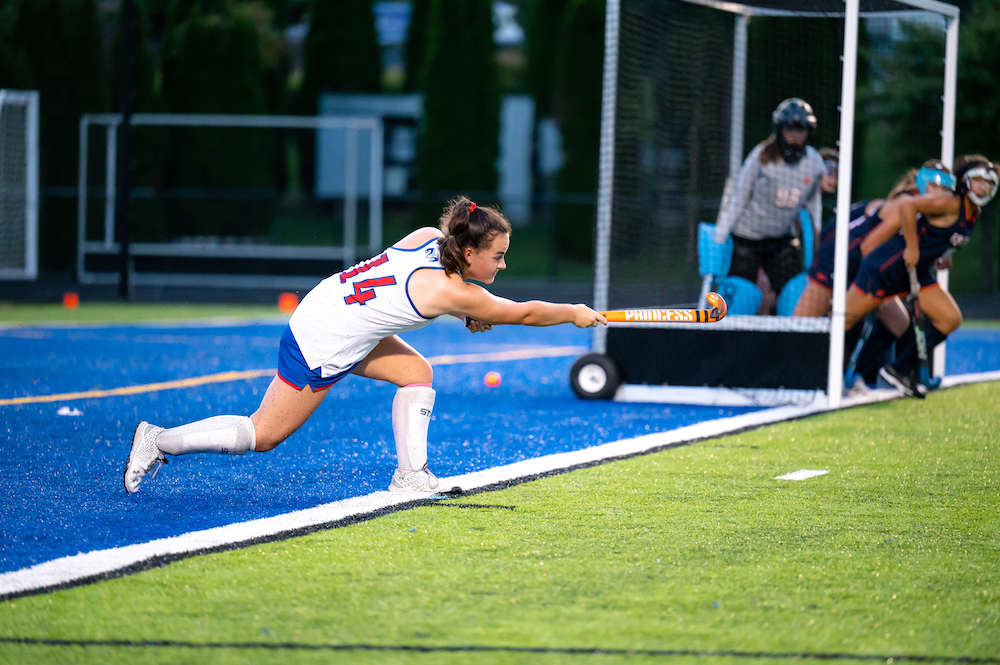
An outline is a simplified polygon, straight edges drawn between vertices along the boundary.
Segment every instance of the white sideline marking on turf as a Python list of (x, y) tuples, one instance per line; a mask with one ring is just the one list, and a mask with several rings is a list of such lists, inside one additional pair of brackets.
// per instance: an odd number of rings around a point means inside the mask
[(829, 473), (829, 470), (814, 470), (803, 469), (776, 477), (774, 478), (778, 480), (786, 480), (799, 481)]
[[(125, 569), (160, 556), (177, 555), (239, 543), (369, 513), (405, 503), (415, 498), (414, 494), (395, 494), (383, 491), (277, 516), (219, 527), (144, 543), (68, 556), (0, 575), (0, 599), (7, 595), (39, 590)], [(822, 399), (805, 406), (783, 406), (692, 425), (668, 431), (612, 442), (581, 450), (549, 455), (503, 466), (441, 479), (443, 486), (460, 486), (466, 491), (646, 452), (659, 448), (797, 418), (829, 410)], [(943, 386), (948, 387), (969, 383), (1000, 380), (999, 371), (944, 377)], [(845, 407), (900, 397), (896, 391), (878, 390), (865, 395), (842, 400)]]

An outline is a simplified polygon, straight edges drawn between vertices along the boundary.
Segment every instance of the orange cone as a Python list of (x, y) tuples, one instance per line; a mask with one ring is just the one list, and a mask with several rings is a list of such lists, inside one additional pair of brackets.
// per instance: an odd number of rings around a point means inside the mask
[(284, 313), (293, 313), (299, 302), (299, 298), (295, 293), (289, 292), (284, 292), (279, 296), (278, 303), (279, 310)]

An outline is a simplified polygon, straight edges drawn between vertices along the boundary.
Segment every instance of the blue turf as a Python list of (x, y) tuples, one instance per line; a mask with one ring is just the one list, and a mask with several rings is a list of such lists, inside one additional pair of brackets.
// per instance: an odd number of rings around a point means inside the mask
[[(265, 378), (131, 396), (0, 407), (0, 573), (67, 555), (142, 542), (201, 529), (278, 514), (385, 489), (395, 465), (389, 416), (394, 387), (352, 376), (336, 385), (312, 419), (275, 452), (235, 458), (203, 454), (176, 458), (137, 494), (127, 497), (122, 486), (122, 473), (133, 429), (140, 418), (168, 427), (219, 414), (251, 414), (271, 379)], [(443, 366), (435, 368), (436, 408), (431, 433), (432, 469), (447, 476), (738, 414), (754, 409), (582, 402), (568, 388), (568, 373), (574, 357)], [(160, 382), (232, 370), (275, 368), (280, 325), (261, 324), (229, 327), (130, 327), (0, 330), (0, 398), (61, 393)], [(490, 352), (540, 346), (589, 345), (589, 333), (567, 326), (544, 329), (499, 327), (486, 334), (470, 335), (461, 325), (438, 322), (405, 338), (426, 356), (457, 353)], [(1000, 331), (958, 331), (948, 342), (948, 374), (1000, 370)], [(487, 389), (482, 376), (491, 369), (503, 375), (501, 387)], [(62, 405), (82, 410), (82, 416), (57, 416)]]
[[(142, 418), (159, 425), (173, 426), (219, 414), (251, 414), (271, 379), (265, 378), (131, 396), (0, 407), (0, 490), (4, 507), (0, 519), (0, 573), (67, 555), (130, 544), (309, 507), (386, 488), (395, 464), (389, 413), (395, 387), (352, 376), (336, 385), (312, 419), (274, 452), (235, 458), (203, 454), (176, 458), (134, 496), (124, 494), (122, 472), (135, 423)], [(434, 472), (448, 476), (746, 412), (752, 409), (580, 402), (567, 386), (572, 357), (563, 358), (441, 366), (434, 369), (437, 395), (430, 453)], [(135, 327), (0, 330), (0, 398), (63, 393), (173, 380), (232, 370), (274, 368), (277, 363), (277, 342), (283, 326), (260, 324), (225, 328)], [(461, 325), (438, 322), (405, 338), (425, 355), (498, 351), (541, 346), (589, 345), (589, 333), (567, 326), (545, 329), (502, 327), (472, 336)], [(488, 370), (500, 371), (504, 379), (498, 388), (485, 388), (482, 379)], [(81, 417), (56, 415), (63, 405), (82, 410)]]

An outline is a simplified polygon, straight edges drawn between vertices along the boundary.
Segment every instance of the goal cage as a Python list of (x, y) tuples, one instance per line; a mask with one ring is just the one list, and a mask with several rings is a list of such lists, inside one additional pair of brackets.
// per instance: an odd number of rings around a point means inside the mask
[[(704, 307), (707, 288), (721, 292), (730, 304), (730, 314), (717, 324), (617, 323), (594, 331), (590, 389), (578, 389), (578, 360), (572, 379), (577, 394), (621, 400), (744, 405), (807, 403), (823, 399), (833, 409), (841, 404), (845, 350), (844, 310), (850, 202), (865, 198), (884, 198), (907, 171), (934, 157), (952, 165), (959, 10), (937, 0), (607, 0), (597, 218), (594, 306), (600, 310), (658, 307)], [(810, 222), (808, 193), (789, 199), (803, 269), (775, 299), (773, 314), (763, 315), (769, 299), (767, 282), (750, 284), (751, 298), (738, 289), (727, 292), (725, 246), (706, 241), (749, 151), (774, 132), (771, 114), (783, 99), (798, 96), (811, 104), (818, 122), (808, 144), (839, 150), (839, 187), (827, 204), (826, 218)], [(819, 226), (828, 219), (836, 228), (832, 299), (826, 316), (790, 317), (804, 287)], [(935, 352), (934, 373), (943, 375), (943, 344)], [(937, 279), (947, 289), (947, 274), (942, 270)]]
[(0, 89), (0, 279), (21, 280), (37, 279), (38, 269), (39, 148), (38, 139), (39, 115), (39, 96), (37, 91), (24, 91)]
[[(146, 287), (228, 288), (309, 290), (327, 276), (383, 250), (383, 121), (376, 117), (137, 113), (131, 116), (132, 157), (130, 202), (131, 238), (128, 248), (129, 285)], [(81, 284), (120, 284), (122, 263), (122, 229), (118, 217), (118, 138), (122, 114), (83, 114), (80, 119), (79, 146), (77, 277)], [(293, 181), (292, 171), (301, 169), (301, 161), (315, 159), (316, 193)]]

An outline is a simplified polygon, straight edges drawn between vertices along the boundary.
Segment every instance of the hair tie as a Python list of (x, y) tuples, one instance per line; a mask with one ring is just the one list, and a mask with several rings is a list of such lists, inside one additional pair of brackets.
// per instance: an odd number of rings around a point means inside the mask
[(470, 202), (469, 211), (470, 214), (474, 212), (476, 209), (476, 203), (474, 202)]

